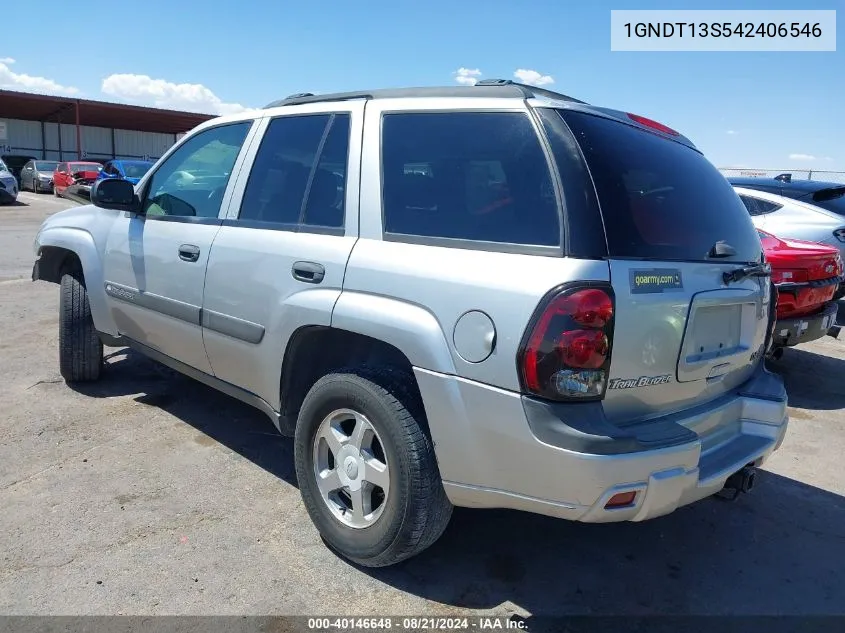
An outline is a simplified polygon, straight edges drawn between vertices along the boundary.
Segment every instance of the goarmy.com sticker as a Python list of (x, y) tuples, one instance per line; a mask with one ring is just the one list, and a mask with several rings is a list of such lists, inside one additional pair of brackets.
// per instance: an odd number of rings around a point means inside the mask
[(608, 389), (626, 389), (635, 388), (665, 384), (670, 381), (671, 377), (669, 374), (657, 376), (643, 376), (636, 378), (629, 379), (617, 378), (611, 380), (608, 385)]
[(683, 284), (680, 270), (676, 269), (656, 269), (638, 270), (634, 269), (630, 271), (630, 286), (632, 294), (657, 293), (661, 293), (669, 291), (679, 291), (683, 290)]

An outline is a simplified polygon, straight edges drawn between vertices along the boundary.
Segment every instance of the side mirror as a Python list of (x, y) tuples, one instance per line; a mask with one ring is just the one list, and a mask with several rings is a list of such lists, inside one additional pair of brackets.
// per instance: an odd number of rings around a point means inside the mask
[(135, 193), (134, 186), (126, 180), (107, 178), (95, 182), (90, 193), (90, 198), (93, 204), (100, 208), (139, 213), (141, 208), (140, 201)]

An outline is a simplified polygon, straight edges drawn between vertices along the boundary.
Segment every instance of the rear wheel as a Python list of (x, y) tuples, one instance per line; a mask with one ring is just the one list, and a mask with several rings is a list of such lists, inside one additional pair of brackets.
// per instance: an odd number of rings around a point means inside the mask
[(295, 462), (300, 491), (310, 517), (328, 545), (341, 555), (363, 566), (378, 567), (391, 565), (418, 554), (436, 541), (444, 531), (450, 519), (452, 507), (447, 498), (438, 471), (432, 443), (424, 429), (424, 415), (420, 404), (410, 388), (412, 378), (387, 370), (349, 369), (323, 377), (309, 391), (300, 410), (295, 435)]
[(68, 271), (63, 274), (61, 281), (59, 340), (59, 349), (60, 373), (67, 382), (76, 382), (93, 381), (99, 378), (103, 360), (103, 346), (93, 322), (88, 296), (81, 271)]

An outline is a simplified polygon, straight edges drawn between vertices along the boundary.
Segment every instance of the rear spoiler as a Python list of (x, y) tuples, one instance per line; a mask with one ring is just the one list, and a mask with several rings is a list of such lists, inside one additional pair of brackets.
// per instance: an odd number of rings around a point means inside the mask
[(813, 193), (812, 198), (815, 201), (826, 201), (841, 197), (845, 194), (845, 185), (841, 186), (831, 187), (819, 190)]

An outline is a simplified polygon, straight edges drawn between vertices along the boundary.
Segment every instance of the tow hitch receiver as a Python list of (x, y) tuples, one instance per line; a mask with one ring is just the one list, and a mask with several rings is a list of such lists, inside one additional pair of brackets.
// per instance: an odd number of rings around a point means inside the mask
[(747, 465), (740, 470), (730, 476), (727, 480), (724, 487), (720, 492), (719, 497), (727, 500), (734, 500), (738, 497), (740, 493), (750, 493), (756, 482), (756, 467), (752, 465)]

